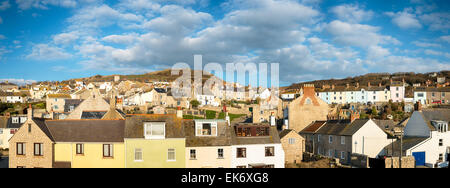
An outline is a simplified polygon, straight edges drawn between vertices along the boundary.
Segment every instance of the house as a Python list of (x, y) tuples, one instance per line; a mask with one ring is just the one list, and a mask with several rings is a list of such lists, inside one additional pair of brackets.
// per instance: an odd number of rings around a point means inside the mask
[(184, 135), (184, 129), (182, 119), (178, 118), (174, 115), (133, 115), (126, 118), (125, 135), (126, 156), (125, 163), (125, 168), (184, 168), (186, 165), (185, 149), (186, 143), (186, 139)]
[(393, 82), (391, 79), (391, 84), (389, 88), (389, 89), (391, 93), (391, 100), (394, 102), (402, 102), (404, 99), (405, 93), (405, 89), (404, 82)]
[(26, 92), (22, 91), (20, 92), (10, 92), (2, 93), (2, 95), (6, 97), (6, 103), (23, 103), (27, 102), (30, 95), (28, 91)]
[(44, 126), (48, 129), (54, 145), (53, 150), (54, 162), (53, 167), (58, 168), (125, 168), (125, 155), (124, 134), (125, 120), (48, 120), (44, 122)]
[(48, 94), (46, 100), (46, 108), (47, 112), (53, 112), (60, 113), (64, 113), (65, 101), (67, 99), (71, 99), (71, 96), (68, 94)]
[(99, 92), (97, 89), (93, 89), (91, 93), (90, 97), (79, 104), (72, 112), (68, 114), (66, 119), (101, 119), (106, 113), (106, 112), (110, 110), (110, 104), (105, 100), (101, 97)]
[(303, 85), (303, 95), (297, 98), (289, 104), (287, 109), (285, 109), (285, 113), (289, 116), (283, 118), (288, 119), (286, 125), (287, 129), (292, 129), (298, 132), (302, 130), (312, 122), (319, 120), (326, 120), (327, 118), (329, 107), (327, 103), (321, 99), (316, 95), (314, 85), (308, 84)]
[(52, 168), (54, 159), (53, 153), (54, 143), (52, 136), (48, 129), (45, 125), (45, 120), (38, 118), (33, 118), (31, 106), (28, 110), (27, 120), (10, 139), (9, 142), (9, 168)]
[(314, 139), (317, 141), (314, 147), (314, 153), (332, 158), (340, 159), (342, 164), (350, 164), (352, 154), (358, 154), (365, 155), (371, 158), (375, 158), (378, 156), (384, 155), (384, 147), (391, 143), (386, 133), (381, 129), (371, 119), (358, 119), (354, 120), (329, 120), (316, 131)]
[(232, 145), (231, 148), (231, 154), (232, 158), (231, 163), (232, 168), (285, 168), (285, 155), (276, 126), (271, 126), (268, 124), (255, 124), (239, 123), (234, 125), (231, 134)]
[(285, 164), (295, 164), (301, 162), (303, 159), (303, 153), (305, 150), (305, 139), (296, 132), (293, 130), (289, 129), (285, 129), (279, 133), (279, 135), (283, 150), (285, 154)]
[(0, 148), (6, 149), (9, 148), (9, 140), (26, 121), (27, 121), (28, 117), (25, 113), (25, 115), (11, 115), (7, 112), (6, 116), (0, 117)]
[(232, 166), (231, 132), (231, 128), (225, 120), (215, 120), (203, 119), (201, 120), (185, 121), (183, 122), (185, 130), (186, 144), (186, 150), (185, 155), (186, 159), (186, 168), (231, 168)]
[(299, 133), (305, 140), (304, 151), (306, 152), (313, 153), (316, 151), (317, 145), (317, 135), (316, 137), (317, 131), (328, 121), (315, 121), (313, 122), (301, 131)]
[(416, 166), (423, 166), (434, 167), (449, 161), (450, 145), (450, 132), (448, 128), (448, 125), (450, 121), (450, 109), (420, 109), (419, 107), (418, 111), (414, 111), (412, 115), (409, 119), (404, 130), (403, 139), (393, 143), (394, 147), (394, 152), (392, 152), (392, 145), (386, 146), (387, 153), (391, 153), (395, 156), (399, 156), (399, 150), (395, 148), (400, 148), (400, 143), (402, 140), (402, 154), (405, 156), (414, 156), (416, 162)]

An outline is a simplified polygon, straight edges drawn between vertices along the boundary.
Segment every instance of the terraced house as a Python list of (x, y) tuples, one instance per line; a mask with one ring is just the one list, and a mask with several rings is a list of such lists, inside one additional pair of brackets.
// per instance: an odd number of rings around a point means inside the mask
[(232, 167), (231, 160), (232, 162), (231, 135), (231, 129), (227, 122), (223, 120), (205, 120), (186, 121), (184, 122), (186, 142), (186, 168), (228, 168)]
[(131, 115), (126, 118), (125, 135), (125, 148), (126, 155), (125, 164), (126, 168), (183, 168), (186, 166), (185, 157), (185, 148), (186, 140), (184, 136), (184, 129), (182, 119), (178, 118), (174, 115), (156, 115), (146, 114), (144, 115)]

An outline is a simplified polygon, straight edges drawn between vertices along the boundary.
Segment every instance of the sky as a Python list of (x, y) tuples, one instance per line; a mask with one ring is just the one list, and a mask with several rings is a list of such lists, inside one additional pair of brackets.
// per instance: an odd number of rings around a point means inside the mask
[(186, 62), (193, 68), (194, 54), (203, 55), (203, 64), (214, 62), (222, 65), (229, 63), (279, 63), (279, 79), (282, 86), (305, 81), (346, 77), (379, 72), (428, 72), (450, 70), (450, 2), (446, 0), (361, 0), (357, 1), (327, 0), (230, 0), (224, 1), (206, 0), (6, 0), (0, 0), (0, 81), (8, 81), (20, 84), (49, 80), (58, 81), (95, 75), (128, 74), (138, 74), (170, 68), (177, 62)]

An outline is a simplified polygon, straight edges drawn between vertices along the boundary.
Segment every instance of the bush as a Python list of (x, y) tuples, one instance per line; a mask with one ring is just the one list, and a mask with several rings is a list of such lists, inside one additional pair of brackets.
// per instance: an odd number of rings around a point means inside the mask
[(209, 119), (215, 119), (216, 117), (216, 111), (208, 110), (206, 110), (206, 118)]

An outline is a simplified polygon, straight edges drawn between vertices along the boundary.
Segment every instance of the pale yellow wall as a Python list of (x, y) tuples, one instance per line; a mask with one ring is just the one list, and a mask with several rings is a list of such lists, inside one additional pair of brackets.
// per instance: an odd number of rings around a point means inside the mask
[[(175, 138), (173, 139), (161, 139), (157, 140), (141, 139), (125, 139), (126, 149), (126, 168), (185, 168), (185, 138)], [(135, 151), (136, 147), (142, 149), (143, 161), (135, 161)], [(168, 149), (175, 149), (175, 161), (168, 161)]]
[[(216, 147), (192, 147), (186, 148), (186, 168), (217, 168), (221, 167), (226, 168), (231, 168), (231, 146), (218, 146)], [(224, 150), (224, 158), (222, 159), (218, 159), (218, 149), (221, 148)], [(190, 150), (195, 148), (196, 152), (196, 159), (190, 159)]]
[[(71, 162), (71, 167), (74, 168), (124, 168), (125, 164), (124, 143), (84, 143), (84, 155), (76, 155), (76, 143), (56, 143), (55, 146), (55, 161), (58, 162), (64, 161), (65, 162)], [(113, 158), (103, 158), (103, 144), (113, 144)]]

